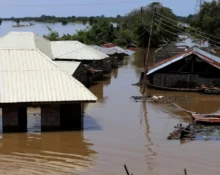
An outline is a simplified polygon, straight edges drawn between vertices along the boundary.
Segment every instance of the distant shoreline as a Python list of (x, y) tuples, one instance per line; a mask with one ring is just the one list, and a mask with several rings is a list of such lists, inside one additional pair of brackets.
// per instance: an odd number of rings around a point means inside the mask
[(46, 23), (63, 23), (61, 24), (65, 25), (69, 23), (80, 23), (85, 24), (90, 23), (90, 24), (98, 21), (104, 19), (110, 22), (114, 22), (117, 23), (120, 16), (114, 17), (105, 17), (104, 15), (100, 16), (94, 16), (90, 17), (82, 16), (77, 17), (75, 16), (63, 17), (49, 16), (43, 15), (39, 17), (17, 17), (5, 18), (1, 18), (2, 21), (16, 21), (18, 20), (24, 22), (30, 22), (30, 21)]
[[(44, 21), (30, 20), (21, 20), (21, 22), (32, 22), (45, 23), (63, 23), (59, 21), (53, 21), (47, 20), (49, 21)], [(2, 22), (6, 21), (15, 22), (15, 20), (9, 19), (2, 19)], [(83, 24), (81, 21), (75, 21), (71, 22), (69, 22), (67, 23), (72, 23)]]

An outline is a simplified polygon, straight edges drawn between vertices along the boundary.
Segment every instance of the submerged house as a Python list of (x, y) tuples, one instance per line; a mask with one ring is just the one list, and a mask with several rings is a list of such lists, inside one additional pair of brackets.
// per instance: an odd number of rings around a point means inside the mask
[(161, 61), (157, 63), (149, 70), (147, 74), (148, 82), (149, 86), (156, 88), (162, 89), (173, 90), (188, 90), (190, 91), (197, 90), (197, 87), (201, 87), (202, 85), (220, 87), (220, 58), (212, 54), (200, 49), (196, 47), (188, 50), (166, 59)]
[[(32, 32), (9, 32), (9, 33), (3, 36), (0, 40), (0, 48), (4, 48), (23, 49), (37, 49), (47, 56), (48, 57), (53, 61), (56, 61), (53, 54), (51, 47), (51, 42), (42, 37), (39, 36)], [(65, 71), (67, 68), (69, 72), (71, 68), (72, 74), (70, 74), (82, 83), (87, 86), (90, 86), (92, 82), (91, 81), (91, 75), (81, 62), (74, 63), (69, 61), (68, 61), (64, 64), (60, 62), (61, 67), (63, 66)], [(59, 48), (58, 53), (61, 49), (65, 51), (65, 48)], [(80, 54), (79, 57), (80, 59)]]
[(90, 47), (80, 42), (76, 41), (52, 41), (51, 43), (51, 47), (53, 55), (55, 61), (79, 61), (83, 63), (83, 64), (87, 64), (93, 68), (103, 70), (104, 73), (110, 73), (111, 71), (111, 67), (110, 63), (109, 56)]
[(74, 61), (55, 61), (55, 62), (59, 67), (70, 75), (77, 79), (79, 81), (87, 87), (90, 87), (92, 85), (93, 81), (92, 72), (88, 70), (86, 66), (83, 63)]
[(95, 45), (91, 45), (89, 46), (109, 56), (111, 61), (112, 68), (114, 68), (118, 67), (119, 62), (123, 60), (125, 56), (128, 56), (133, 54), (133, 51), (127, 51), (117, 46), (111, 47), (103, 47)]
[(47, 56), (38, 49), (25, 48), (19, 49), (14, 48), (8, 49), (0, 49), (0, 65), (1, 63), (0, 72), (0, 108), (2, 108), (2, 112), (3, 132), (27, 132), (27, 107), (41, 107), (41, 131), (67, 130), (82, 129), (83, 116), (82, 113), (84, 103), (96, 102), (97, 98), (82, 84), (77, 80), (62, 70)]

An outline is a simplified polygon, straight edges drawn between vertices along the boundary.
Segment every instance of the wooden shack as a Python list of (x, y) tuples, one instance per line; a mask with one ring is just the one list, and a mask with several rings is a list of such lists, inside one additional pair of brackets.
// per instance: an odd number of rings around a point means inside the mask
[(157, 63), (149, 70), (147, 74), (148, 82), (149, 86), (156, 88), (171, 90), (186, 90), (193, 91), (198, 89), (198, 87), (204, 86), (208, 86), (220, 87), (220, 58), (212, 54), (200, 49), (195, 47), (195, 48), (188, 50), (174, 56), (161, 61)]

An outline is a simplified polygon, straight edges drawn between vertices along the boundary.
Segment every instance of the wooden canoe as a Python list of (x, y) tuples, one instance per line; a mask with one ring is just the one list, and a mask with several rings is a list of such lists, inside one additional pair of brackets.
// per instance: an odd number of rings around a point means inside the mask
[(214, 124), (220, 124), (220, 114), (193, 114), (192, 117), (195, 123), (199, 123)]
[(173, 103), (173, 105), (180, 109), (191, 116), (191, 117), (195, 123), (211, 124), (220, 124), (220, 114), (199, 114), (195, 112), (187, 110), (182, 108), (176, 104)]

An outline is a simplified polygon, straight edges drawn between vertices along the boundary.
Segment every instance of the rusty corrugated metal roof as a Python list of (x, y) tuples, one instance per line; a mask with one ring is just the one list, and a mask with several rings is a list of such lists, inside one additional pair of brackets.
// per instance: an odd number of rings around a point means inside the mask
[(204, 51), (200, 49), (195, 47), (195, 48), (185, 51), (174, 56), (161, 61), (156, 64), (151, 68), (147, 74), (148, 75), (149, 75), (169, 65), (186, 57), (193, 54), (197, 55), (200, 58), (205, 61), (209, 64), (219, 69), (220, 69), (220, 58), (216, 56)]
[(118, 45), (116, 45), (112, 43), (108, 43), (101, 45), (102, 47), (109, 48), (117, 46)]

